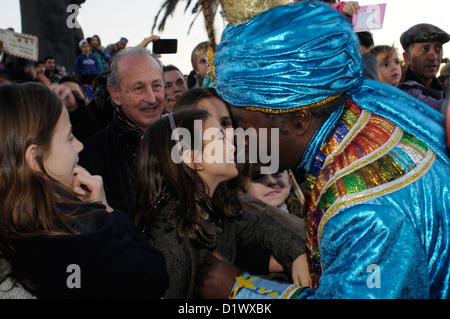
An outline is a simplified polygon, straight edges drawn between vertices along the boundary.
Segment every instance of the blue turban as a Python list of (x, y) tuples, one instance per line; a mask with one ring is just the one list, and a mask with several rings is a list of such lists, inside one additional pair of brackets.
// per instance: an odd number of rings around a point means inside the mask
[(396, 88), (376, 81), (364, 80), (364, 67), (359, 51), (359, 40), (348, 20), (326, 4), (318, 1), (301, 1), (271, 9), (257, 15), (247, 22), (235, 25), (229, 25), (223, 32), (221, 42), (217, 45), (214, 61), (217, 92), (223, 99), (231, 104), (255, 111), (271, 113), (284, 113), (321, 105), (344, 93), (358, 105), (370, 112), (385, 117), (408, 133), (418, 136), (438, 154), (447, 160), (445, 145), (445, 132), (442, 125), (443, 115)]
[(240, 106), (250, 106), (263, 108), (272, 113), (276, 113), (298, 107), (322, 102), (325, 99), (341, 94), (363, 80), (363, 65), (359, 50), (359, 41), (350, 24), (342, 15), (324, 3), (318, 2), (301, 1), (269, 10), (258, 15), (246, 23), (228, 26), (223, 33), (221, 41), (217, 47), (214, 61), (217, 89), (220, 95), (229, 103)]

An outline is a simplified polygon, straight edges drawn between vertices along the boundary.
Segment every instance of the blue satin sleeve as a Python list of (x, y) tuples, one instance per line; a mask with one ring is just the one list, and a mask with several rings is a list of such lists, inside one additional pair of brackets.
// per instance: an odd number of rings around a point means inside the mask
[(331, 219), (325, 226), (321, 243), (321, 250), (323, 271), (318, 288), (313, 298), (350, 298), (354, 299), (367, 298), (429, 298), (429, 287), (427, 259), (420, 236), (416, 231), (412, 221), (393, 205), (387, 206), (367, 203), (347, 209)]
[[(353, 207), (341, 212), (330, 220), (325, 226), (321, 243), (321, 251), (323, 270), (318, 289), (304, 289), (295, 299), (306, 299), (315, 298), (319, 299), (342, 298), (349, 299), (384, 298), (428, 298), (429, 287), (426, 256), (421, 246), (421, 241), (412, 224), (404, 215), (396, 211), (394, 207), (389, 208), (379, 205), (366, 204)], [(240, 299), (262, 298), (258, 291), (262, 288), (277, 291), (274, 295), (266, 294), (263, 298), (282, 298), (287, 295), (286, 291), (293, 288), (287, 284), (277, 284), (276, 288), (273, 283), (259, 279), (252, 282), (256, 289), (246, 288), (239, 292), (235, 298)]]
[[(448, 165), (437, 158), (431, 169), (419, 179), (407, 186), (385, 195), (349, 206), (340, 210), (325, 223), (320, 241), (322, 272), (317, 290), (305, 289), (294, 297), (301, 299), (306, 298), (413, 298), (417, 299), (428, 298), (450, 298), (450, 177)], [(259, 289), (242, 289), (242, 298), (252, 298), (257, 296), (254, 292), (267, 285), (261, 280), (253, 282)], [(291, 287), (287, 284), (270, 289), (279, 292), (277, 297), (287, 296), (286, 291)]]
[(323, 273), (320, 279), (319, 286), (313, 297), (318, 298), (450, 298), (450, 268), (449, 264), (450, 228), (450, 177), (448, 165), (437, 159), (430, 170), (418, 180), (408, 186), (374, 199), (342, 210), (325, 224), (320, 242)]

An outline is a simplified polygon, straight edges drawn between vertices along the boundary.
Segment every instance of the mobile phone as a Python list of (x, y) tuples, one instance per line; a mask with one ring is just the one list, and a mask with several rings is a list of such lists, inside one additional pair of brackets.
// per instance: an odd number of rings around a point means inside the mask
[(177, 53), (177, 39), (160, 39), (158, 40), (153, 42), (153, 53), (160, 54), (170, 54)]

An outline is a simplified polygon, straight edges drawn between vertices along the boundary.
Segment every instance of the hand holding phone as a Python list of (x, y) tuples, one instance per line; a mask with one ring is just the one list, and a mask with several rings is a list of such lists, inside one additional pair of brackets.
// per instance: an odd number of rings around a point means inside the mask
[(170, 54), (177, 53), (177, 39), (160, 39), (153, 42), (153, 53), (160, 54)]

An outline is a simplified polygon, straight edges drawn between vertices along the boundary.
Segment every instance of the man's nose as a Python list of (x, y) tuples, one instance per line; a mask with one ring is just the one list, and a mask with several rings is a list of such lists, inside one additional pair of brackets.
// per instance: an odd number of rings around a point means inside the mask
[(148, 89), (146, 92), (145, 96), (144, 98), (146, 102), (150, 103), (154, 103), (156, 102), (156, 98), (154, 93), (152, 89)]
[(437, 53), (435, 49), (430, 49), (430, 51), (428, 53), (427, 58), (430, 60), (437, 60), (439, 58), (439, 54)]

